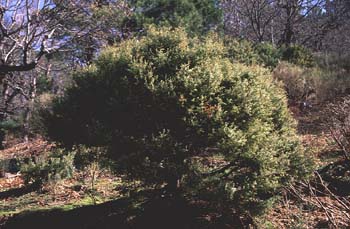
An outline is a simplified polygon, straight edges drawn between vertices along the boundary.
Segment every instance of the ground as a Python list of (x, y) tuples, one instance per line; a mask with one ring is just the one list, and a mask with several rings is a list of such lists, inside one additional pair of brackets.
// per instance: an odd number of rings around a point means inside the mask
[[(25, 226), (31, 228), (103, 228), (131, 228), (255, 228), (344, 228), (350, 225), (350, 205), (349, 190), (342, 189), (337, 182), (330, 180), (327, 174), (336, 172), (345, 178), (350, 170), (327, 130), (326, 126), (322, 125), (323, 107), (316, 107), (305, 112), (295, 112), (298, 108), (291, 108), (298, 122), (298, 131), (301, 139), (310, 154), (316, 159), (317, 169), (314, 176), (310, 181), (300, 182), (285, 188), (282, 192), (278, 201), (264, 216), (252, 219), (248, 216), (232, 216), (229, 210), (220, 209), (228, 215), (216, 212), (217, 206), (211, 206), (210, 202), (201, 200), (188, 201), (183, 197), (170, 195), (162, 188), (154, 190), (153, 187), (140, 187), (138, 182), (125, 180), (122, 176), (114, 174), (110, 171), (98, 169), (92, 173), (91, 169), (75, 172), (73, 177), (56, 182), (50, 182), (39, 188), (24, 184), (20, 173), (10, 173), (6, 171), (1, 171), (3, 176), (0, 180), (0, 224), (2, 228), (21, 228)], [(0, 160), (7, 163), (12, 159), (32, 157), (47, 151), (53, 146), (40, 138), (28, 143), (20, 143), (0, 152)], [(153, 195), (156, 191), (160, 195)]]
[[(270, 209), (266, 216), (262, 221), (267, 228), (346, 228), (350, 225), (350, 198), (349, 196), (350, 190), (344, 190), (343, 194), (340, 189), (344, 189), (344, 184), (341, 188), (337, 187), (336, 182), (327, 179), (327, 173), (332, 172), (339, 165), (347, 164), (329, 132), (326, 123), (324, 123), (323, 118), (327, 113), (324, 106), (318, 106), (313, 108), (304, 113), (293, 113), (298, 122), (298, 130), (301, 140), (315, 160), (317, 170), (313, 179), (307, 182), (300, 182), (292, 186), (285, 188), (282, 193), (277, 205)], [(346, 176), (346, 174), (342, 174), (342, 177)]]

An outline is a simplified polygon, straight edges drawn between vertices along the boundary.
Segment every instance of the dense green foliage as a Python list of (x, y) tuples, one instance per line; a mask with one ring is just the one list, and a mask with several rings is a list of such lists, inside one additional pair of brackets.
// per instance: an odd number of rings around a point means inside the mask
[(311, 67), (314, 65), (314, 58), (312, 54), (309, 50), (302, 46), (298, 45), (291, 45), (293, 46), (283, 47), (281, 49), (281, 59), (300, 66)]
[(219, 1), (215, 0), (130, 0), (130, 5), (136, 8), (134, 19), (138, 28), (142, 30), (146, 25), (151, 24), (163, 25), (175, 27), (181, 26), (186, 27), (186, 30), (191, 33), (199, 34), (221, 26), (222, 20), (222, 9), (219, 8)]
[[(116, 161), (119, 169), (135, 177), (154, 183), (166, 182), (170, 185), (180, 181), (183, 187), (187, 187), (186, 181), (195, 179), (199, 180), (198, 187), (202, 185), (226, 193), (229, 198), (235, 201), (236, 206), (255, 206), (270, 198), (281, 186), (294, 178), (301, 177), (307, 174), (309, 167), (293, 128), (293, 121), (288, 113), (284, 91), (273, 83), (269, 70), (256, 66), (246, 66), (239, 63), (233, 63), (231, 55), (220, 40), (213, 35), (204, 39), (190, 38), (182, 29), (155, 29), (151, 27), (144, 38), (126, 41), (117, 46), (105, 50), (94, 65), (76, 74), (74, 86), (67, 90), (65, 97), (57, 99), (54, 103), (51, 112), (44, 115), (48, 134), (52, 139), (69, 146), (79, 144), (107, 147), (109, 157)], [(199, 156), (213, 162), (210, 167), (195, 159)]]
[(225, 37), (224, 42), (224, 44), (227, 50), (227, 57), (232, 61), (242, 63), (247, 65), (258, 64), (259, 62), (259, 56), (257, 52), (254, 47), (253, 43), (250, 42), (246, 40), (240, 40), (234, 39), (231, 37)]
[(282, 53), (281, 49), (280, 49), (273, 45), (269, 43), (259, 43), (255, 45), (255, 52), (257, 53), (258, 57), (258, 63), (263, 65), (267, 67), (273, 68), (277, 66), (279, 62), (282, 58), (281, 57), (281, 53)]
[(255, 64), (259, 64), (268, 68), (273, 69), (277, 66), (279, 62), (284, 61), (300, 66), (305, 67), (312, 67), (314, 64), (314, 59), (312, 53), (307, 49), (301, 46), (295, 45), (288, 47), (279, 47), (275, 46), (270, 43), (259, 43), (255, 44), (246, 40), (238, 40), (231, 37), (225, 37), (224, 42), (228, 50), (229, 57), (234, 61), (240, 62), (249, 65)]

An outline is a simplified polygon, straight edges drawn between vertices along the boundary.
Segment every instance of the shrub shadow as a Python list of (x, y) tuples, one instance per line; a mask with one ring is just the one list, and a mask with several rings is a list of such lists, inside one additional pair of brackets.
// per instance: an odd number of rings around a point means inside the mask
[[(54, 229), (57, 228), (92, 229), (96, 228), (101, 229), (118, 228), (140, 228), (151, 229), (164, 228), (169, 229), (216, 228), (243, 228), (242, 220), (237, 216), (222, 217), (212, 221), (204, 220), (206, 215), (210, 215), (209, 209), (197, 207), (191, 204), (184, 198), (180, 196), (165, 195), (157, 195), (149, 198), (143, 193), (135, 197), (116, 200), (93, 206), (87, 206), (67, 211), (59, 210), (39, 211), (22, 213), (9, 218), (1, 228), (7, 229), (22, 228), (33, 228), (37, 229), (46, 228)], [(138, 202), (140, 205), (136, 207)], [(137, 198), (139, 202), (135, 201)]]
[(40, 189), (40, 185), (35, 183), (32, 184), (27, 186), (26, 186), (18, 188), (11, 189), (6, 191), (0, 192), (0, 200), (5, 199), (11, 197), (18, 197), (29, 193), (32, 192), (36, 191)]

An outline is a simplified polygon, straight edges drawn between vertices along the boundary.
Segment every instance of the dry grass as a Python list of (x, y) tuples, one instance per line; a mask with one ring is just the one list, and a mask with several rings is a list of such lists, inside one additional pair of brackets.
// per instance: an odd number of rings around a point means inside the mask
[[(350, 196), (340, 196), (334, 193), (328, 188), (328, 184), (324, 181), (320, 175), (316, 172), (313, 178), (309, 181), (300, 182), (285, 188), (281, 194), (281, 198), (273, 208), (269, 210), (265, 216), (257, 222), (260, 228), (265, 228), (349, 228), (350, 222)], [(343, 159), (341, 154), (339, 154), (339, 148), (335, 143), (326, 126), (322, 124), (323, 120), (322, 116), (329, 115), (325, 112), (326, 106), (317, 106), (305, 113), (300, 112), (299, 108), (292, 107), (291, 110), (298, 122), (298, 128), (300, 137), (303, 144), (314, 157), (319, 168)]]

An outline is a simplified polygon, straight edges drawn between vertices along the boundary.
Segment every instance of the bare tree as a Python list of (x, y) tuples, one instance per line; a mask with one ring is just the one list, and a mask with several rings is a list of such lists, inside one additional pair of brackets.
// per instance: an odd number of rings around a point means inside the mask
[(277, 7), (280, 8), (280, 14), (278, 18), (279, 24), (280, 22), (281, 36), (279, 42), (281, 44), (289, 45), (296, 42), (298, 37), (298, 33), (302, 29), (302, 25), (306, 18), (317, 8), (324, 8), (326, 0), (278, 0)]
[(313, 47), (318, 47), (326, 35), (330, 32), (338, 28), (344, 24), (344, 16), (349, 10), (347, 1), (338, 0), (248, 0), (223, 0), (222, 5), (224, 16), (225, 31), (229, 34), (251, 40), (256, 42), (269, 41), (273, 43), (277, 40), (279, 45), (289, 45), (293, 43), (301, 44)]
[[(19, 110), (23, 109), (17, 102), (15, 107), (14, 102), (17, 96), (28, 101), (32, 100), (35, 97), (37, 74), (30, 75), (29, 71), (34, 70), (44, 55), (51, 55), (65, 47), (74, 37), (83, 36), (88, 32), (83, 28), (77, 28), (73, 26), (66, 26), (63, 22), (70, 20), (77, 20), (82, 13), (80, 8), (75, 9), (70, 5), (70, 10), (67, 10), (67, 1), (39, 0), (0, 0), (0, 82), (1, 90), (0, 121), (2, 122), (10, 115), (15, 114), (15, 108)], [(22, 75), (21, 72), (29, 72)]]
[[(67, 27), (65, 22), (73, 19), (78, 20), (75, 17), (81, 18), (81, 9), (75, 9), (71, 6), (69, 12), (64, 5), (65, 1), (39, 0), (4, 0), (0, 2), (0, 45), (1, 49), (0, 72), (3, 75), (10, 72), (26, 71), (34, 69), (41, 58), (45, 55), (54, 52), (63, 47), (74, 37), (79, 36), (83, 36), (88, 32), (83, 28)], [(63, 37), (62, 34), (70, 35), (72, 37)]]
[(348, 49), (350, 43), (349, 38), (350, 33), (350, 29), (348, 21), (350, 18), (350, 3), (346, 1), (338, 0), (327, 0), (325, 3), (324, 8), (319, 10), (314, 13), (309, 15), (306, 19), (306, 30), (310, 32), (305, 34), (301, 43), (313, 49), (318, 51), (322, 50), (327, 52), (331, 51), (331, 52), (335, 51), (333, 47), (339, 47), (336, 49), (342, 52)]
[(225, 17), (227, 19), (232, 19), (230, 20), (226, 21), (226, 26), (228, 22), (231, 23), (231, 26), (237, 26), (237, 21), (240, 26), (240, 32), (245, 31), (245, 35), (250, 39), (259, 42), (265, 41), (266, 35), (270, 30), (273, 19), (277, 16), (277, 12), (278, 8), (274, 7), (276, 0), (227, 0), (223, 2), (223, 3), (226, 8)]
[(55, 74), (65, 74), (53, 71), (49, 62), (58, 55), (65, 56), (61, 68), (66, 65), (71, 70), (71, 65), (67, 63), (71, 60), (72, 64), (84, 65), (89, 64), (101, 47), (109, 43), (112, 37), (117, 37), (119, 31), (117, 26), (121, 19), (129, 12), (127, 4), (123, 1), (111, 0), (0, 0), (0, 85), (1, 89), (0, 122), (4, 121), (7, 117), (15, 114), (19, 110), (23, 110), (26, 122), (31, 114), (29, 104), (33, 102), (37, 94), (37, 84), (38, 76), (47, 70), (46, 75)]

